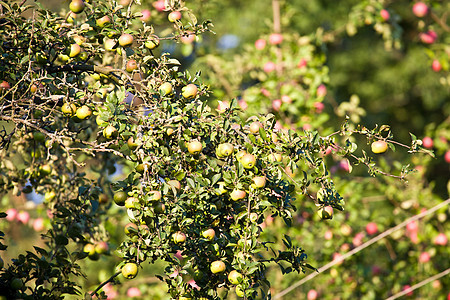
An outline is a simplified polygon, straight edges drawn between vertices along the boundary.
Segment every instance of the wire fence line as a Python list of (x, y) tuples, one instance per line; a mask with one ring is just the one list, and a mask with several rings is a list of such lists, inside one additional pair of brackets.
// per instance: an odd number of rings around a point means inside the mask
[(416, 284), (392, 296), (386, 299), (387, 300), (392, 300), (396, 299), (413, 291), (416, 289), (421, 287), (425, 285), (450, 273), (450, 268), (446, 269), (448, 270), (443, 271)]
[(313, 272), (279, 293), (274, 295), (272, 299), (279, 299), (303, 284), (317, 276), (319, 274), (325, 271), (344, 260), (353, 255), (384, 238), (389, 235), (401, 228), (405, 226), (412, 221), (418, 220), (426, 216), (431, 214), (450, 203), (450, 198), (417, 215), (411, 217), (396, 226), (389, 229), (385, 231), (373, 238), (368, 241), (337, 258), (316, 270), (318, 272)]

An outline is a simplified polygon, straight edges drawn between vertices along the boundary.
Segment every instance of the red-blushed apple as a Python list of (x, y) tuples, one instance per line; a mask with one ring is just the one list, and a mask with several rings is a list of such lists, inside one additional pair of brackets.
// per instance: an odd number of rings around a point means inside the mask
[(430, 149), (433, 147), (433, 139), (427, 136), (422, 139), (422, 143), (425, 148)]
[(327, 240), (331, 240), (333, 238), (333, 234), (331, 230), (327, 230), (324, 235), (324, 238)]
[(210, 269), (212, 273), (217, 274), (215, 273), (220, 273), (224, 272), (226, 267), (224, 262), (220, 260), (219, 260), (212, 262), (210, 266)]
[(184, 243), (186, 239), (186, 235), (182, 232), (179, 231), (172, 234), (172, 238), (174, 242), (175, 243), (177, 244)]
[(259, 39), (255, 41), (255, 47), (257, 50), (261, 50), (265, 48), (266, 44), (266, 41), (263, 39)]
[(282, 43), (283, 39), (283, 38), (282, 34), (278, 33), (272, 33), (271, 35), (270, 33), (269, 39), (269, 43), (272, 45), (277, 45)]
[(199, 154), (202, 150), (203, 147), (201, 142), (195, 140), (193, 141), (192, 141), (187, 144), (187, 148), (189, 153), (195, 155)]
[(256, 176), (252, 179), (254, 187), (258, 188), (262, 188), (265, 187), (266, 183), (266, 177), (264, 176)]
[(185, 98), (190, 99), (195, 98), (198, 92), (198, 89), (196, 85), (194, 84), (188, 84), (182, 88), (182, 96)]
[(181, 19), (182, 15), (181, 16), (181, 12), (177, 11), (172, 11), (168, 16), (168, 20), (171, 22), (176, 22), (176, 21)]
[(130, 60), (126, 63), (126, 71), (130, 73), (139, 68), (138, 67), (136, 60), (132, 59)]
[(432, 66), (431, 66), (433, 71), (437, 72), (441, 71), (442, 67), (440, 61), (436, 59), (435, 58), (432, 62)]
[(322, 220), (323, 219), (332, 219), (333, 217), (333, 209), (330, 205), (322, 207), (318, 210), (318, 213)]
[[(406, 291), (411, 289), (411, 286), (409, 285), (404, 285), (402, 289), (402, 291)], [(412, 290), (406, 293), (407, 296), (411, 296), (413, 295), (413, 291)]]
[(259, 129), (263, 127), (261, 123), (259, 121), (256, 121), (252, 122), (249, 126), (249, 131), (254, 134), (258, 134), (259, 133)]
[(282, 95), (281, 97), (281, 101), (284, 103), (290, 104), (291, 102), (292, 104), (292, 98), (290, 96), (286, 95)]
[(450, 164), (450, 150), (446, 151), (446, 152), (444, 156), (445, 161)]
[(271, 95), (270, 91), (266, 90), (268, 89), (262, 88), (261, 87), (261, 91), (260, 89), (262, 95), (266, 97), (270, 97)]
[(320, 112), (321, 114), (325, 106), (322, 102), (316, 102), (315, 101), (314, 106), (316, 113), (320, 114)]
[(281, 107), (282, 103), (281, 99), (274, 99), (272, 102), (272, 109), (275, 111), (279, 111)]
[(417, 232), (418, 230), (418, 225), (417, 221), (411, 221), (407, 223), (406, 227), (407, 231), (412, 232)]
[(245, 99), (239, 99), (238, 102), (239, 107), (243, 110), (245, 111), (248, 107), (248, 105)]
[(152, 3), (153, 7), (158, 11), (161, 12), (165, 10), (165, 1), (163, 0), (159, 0)]
[(226, 112), (227, 108), (228, 110), (230, 106), (229, 107), (229, 102), (227, 101), (220, 101), (219, 99), (217, 109), (215, 110), (219, 113), (223, 113)]
[(120, 46), (125, 47), (131, 46), (134, 40), (133, 36), (131, 34), (125, 33), (119, 37), (119, 42)]
[(133, 298), (135, 297), (137, 298), (142, 296), (142, 294), (139, 288), (135, 287), (130, 287), (129, 289), (128, 287), (127, 293), (127, 297)]
[(267, 62), (263, 67), (264, 72), (269, 73), (273, 72), (276, 68), (276, 64), (273, 62)]
[(421, 252), (419, 258), (419, 263), (424, 263), (429, 262), (431, 257), (429, 253), (427, 252)]
[(73, 13), (78, 14), (80, 14), (84, 9), (85, 8), (85, 4), (83, 0), (74, 0), (69, 4), (69, 8)]
[(246, 192), (242, 190), (236, 189), (234, 189), (230, 194), (230, 198), (234, 201), (236, 201), (244, 199), (246, 196)]
[(101, 28), (105, 27), (106, 25), (111, 23), (111, 21), (110, 17), (105, 15), (105, 16), (102, 17), (96, 20), (96, 25)]
[(425, 3), (421, 2), (418, 2), (414, 4), (412, 10), (414, 15), (420, 18), (426, 16), (428, 12), (428, 7)]
[(316, 290), (312, 289), (308, 291), (307, 296), (307, 300), (316, 300), (318, 296), (318, 292)]
[(101, 241), (95, 244), (95, 252), (98, 254), (104, 254), (108, 252), (109, 248), (109, 247), (108, 243), (104, 241)]
[(385, 21), (388, 21), (390, 18), (390, 14), (386, 9), (382, 9), (380, 12), (380, 14), (381, 18)]
[(366, 225), (366, 232), (370, 235), (372, 235), (378, 232), (378, 228), (376, 223), (372, 222), (371, 222)]
[(325, 85), (323, 84), (321, 84), (317, 87), (317, 91), (316, 92), (318, 97), (322, 97), (326, 96), (327, 92), (327, 89)]
[(372, 152), (376, 154), (380, 154), (386, 152), (388, 148), (388, 144), (384, 141), (380, 140), (378, 141), (376, 141), (371, 144), (371, 148)]
[(301, 69), (302, 68), (306, 67), (307, 65), (307, 60), (304, 58), (302, 58), (297, 65), (297, 67)]
[(38, 218), (33, 221), (32, 226), (34, 230), (34, 231), (38, 232), (43, 231), (45, 227), (44, 223), (44, 219), (42, 218)]
[(428, 30), (427, 32), (420, 33), (419, 37), (422, 42), (426, 44), (432, 44), (436, 41), (438, 37), (436, 32), (432, 30)]
[(136, 224), (129, 222), (131, 223), (127, 223), (124, 228), (124, 231), (126, 235), (134, 235), (138, 230), (138, 226)]
[(18, 213), (18, 211), (14, 208), (9, 208), (5, 213), (7, 214), (6, 219), (7, 221), (11, 222), (15, 220)]
[(446, 245), (448, 241), (447, 237), (444, 233), (440, 233), (435, 237), (434, 242), (435, 245), (444, 246)]
[(339, 259), (343, 256), (339, 253), (335, 252), (332, 257), (333, 259), (333, 261), (337, 261), (340, 262), (336, 262), (336, 265), (338, 265), (342, 264), (343, 261), (341, 261), (338, 260), (341, 260)]
[(202, 232), (202, 236), (206, 239), (210, 241), (212, 241), (214, 239), (215, 235), (215, 230), (211, 228), (210, 228), (208, 229), (207, 229)]
[(148, 191), (149, 200), (153, 202), (156, 202), (160, 200), (162, 196), (160, 191), (153, 190), (149, 192)]
[(20, 211), (17, 215), (16, 217), (17, 221), (18, 221), (24, 224), (27, 224), (30, 218), (30, 216), (28, 212), (24, 211)]
[(3, 80), (4, 81), (0, 82), (0, 90), (5, 90), (10, 89), (10, 85), (7, 81)]
[(149, 22), (151, 18), (151, 14), (150, 10), (146, 9), (145, 9), (141, 11), (142, 15), (140, 18), (141, 21), (145, 22)]
[(196, 36), (193, 32), (189, 32), (188, 30), (187, 35), (184, 35), (180, 37), (181, 42), (185, 44), (190, 44), (194, 42), (196, 38)]
[(354, 236), (354, 237), (352, 241), (352, 244), (356, 247), (360, 246), (362, 243), (362, 241), (365, 235), (363, 234), (365, 233), (360, 232), (358, 233)]

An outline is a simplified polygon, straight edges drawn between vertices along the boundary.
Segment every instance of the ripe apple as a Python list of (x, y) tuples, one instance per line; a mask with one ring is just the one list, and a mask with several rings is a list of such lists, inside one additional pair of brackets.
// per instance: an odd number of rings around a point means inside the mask
[(127, 33), (123, 33), (119, 38), (119, 42), (120, 46), (124, 47), (128, 47), (128, 46), (132, 45), (134, 39), (132, 35)]
[(418, 2), (414, 4), (412, 10), (414, 15), (420, 18), (426, 16), (428, 12), (428, 7), (425, 3), (421, 2)]
[(190, 44), (194, 42), (196, 37), (196, 35), (191, 32), (190, 33), (188, 30), (187, 35), (184, 35), (180, 37), (181, 42), (185, 44)]
[(428, 30), (427, 32), (424, 32), (419, 35), (420, 38), (423, 43), (428, 44), (432, 44), (437, 40), (437, 36), (436, 32), (432, 30)]
[(136, 234), (134, 233), (138, 231), (138, 226), (136, 224), (129, 222), (131, 223), (127, 223), (124, 228), (124, 231), (126, 235), (131, 235)]
[(258, 188), (262, 188), (265, 187), (266, 183), (266, 177), (264, 176), (257, 176), (252, 179), (254, 187)]
[(272, 33), (271, 35), (270, 33), (269, 39), (269, 43), (272, 45), (276, 45), (281, 44), (283, 40), (283, 36), (281, 34), (277, 33)]
[(446, 152), (444, 156), (445, 161), (450, 164), (450, 150), (446, 151)]
[(437, 245), (444, 246), (446, 245), (448, 241), (447, 237), (444, 233), (440, 233), (435, 237), (434, 242), (434, 244)]
[(141, 21), (146, 22), (150, 21), (151, 17), (151, 13), (150, 10), (146, 9), (145, 9), (141, 11), (142, 15), (140, 18)]
[(433, 139), (427, 136), (422, 139), (422, 143), (425, 148), (430, 149), (433, 147)]
[(232, 284), (236, 285), (242, 282), (243, 278), (242, 274), (235, 270), (233, 270), (229, 273), (228, 278), (229, 282)]
[(430, 261), (431, 257), (431, 255), (427, 252), (422, 252), (419, 257), (419, 262), (421, 263), (425, 263)]
[(92, 114), (92, 110), (86, 105), (84, 105), (80, 107), (76, 110), (76, 116), (81, 120), (83, 120), (90, 117)]
[(44, 223), (44, 219), (42, 218), (38, 218), (34, 220), (32, 224), (33, 229), (37, 232), (39, 232), (43, 230), (44, 230), (45, 226)]
[(215, 230), (211, 228), (207, 229), (202, 232), (202, 236), (210, 241), (212, 241), (214, 239), (215, 235)]
[(318, 296), (318, 295), (317, 291), (313, 289), (312, 289), (308, 291), (307, 296), (307, 300), (316, 300)]
[(217, 150), (216, 154), (219, 154), (220, 157), (226, 157), (230, 156), (233, 152), (234, 150), (234, 146), (230, 143), (221, 143), (223, 144), (219, 144)]
[(230, 197), (233, 201), (237, 201), (245, 198), (246, 196), (246, 192), (242, 190), (236, 189), (235, 189), (230, 193)]
[(105, 39), (104, 46), (105, 50), (109, 51), (113, 51), (115, 50), (114, 48), (116, 44), (116, 41), (113, 39), (107, 39), (106, 41)]
[(123, 191), (119, 191), (115, 193), (113, 197), (114, 202), (119, 206), (124, 206), (125, 204), (125, 202), (128, 197), (127, 193)]
[(202, 150), (203, 146), (202, 146), (201, 142), (197, 141), (194, 140), (194, 141), (189, 142), (187, 146), (188, 150), (189, 153), (194, 155), (199, 154)]
[(196, 97), (197, 93), (198, 93), (198, 89), (196, 85), (194, 84), (189, 84), (182, 88), (182, 96), (185, 98), (190, 99)]
[(225, 263), (223, 261), (219, 260), (212, 262), (210, 266), (210, 269), (213, 274), (220, 273), (224, 272), (226, 268)]
[(327, 89), (325, 85), (323, 84), (321, 84), (317, 87), (317, 91), (316, 92), (318, 97), (322, 97), (326, 96), (327, 92)]
[(372, 235), (378, 232), (378, 228), (376, 223), (372, 222), (371, 222), (366, 225), (366, 232), (370, 235)]
[(70, 4), (69, 5), (70, 10), (74, 13), (76, 14), (80, 14), (84, 9), (85, 8), (85, 4), (83, 0), (72, 0)]
[(177, 180), (170, 180), (166, 183), (170, 186), (174, 188), (178, 191), (182, 190), (181, 189), (181, 183)]
[(176, 22), (176, 21), (181, 19), (182, 15), (181, 16), (181, 12), (177, 11), (172, 11), (168, 16), (168, 20), (171, 22)]
[(70, 117), (76, 114), (77, 108), (75, 104), (66, 102), (62, 105), (61, 110), (64, 115)]
[(257, 121), (253, 122), (252, 122), (249, 127), (249, 131), (254, 134), (258, 134), (259, 133), (259, 129), (263, 127), (261, 123)]
[(264, 72), (269, 73), (273, 72), (276, 68), (276, 64), (273, 62), (267, 62), (263, 67)]
[(264, 49), (266, 45), (266, 41), (263, 39), (259, 39), (255, 41), (255, 48), (259, 50), (260, 50)]
[(159, 45), (159, 40), (157, 39), (152, 39), (150, 40), (145, 42), (144, 46), (149, 49), (151, 50), (157, 48)]
[(153, 7), (158, 11), (161, 12), (165, 10), (165, 1), (163, 0), (159, 0), (152, 3)]
[(126, 65), (126, 71), (130, 73), (137, 69), (138, 67), (136, 60), (132, 59), (133, 60), (129, 60)]
[(106, 25), (111, 23), (111, 20), (109, 16), (106, 15), (96, 20), (96, 23), (98, 27), (102, 28), (106, 26)]
[(323, 219), (332, 219), (333, 215), (333, 208), (330, 206), (324, 206), (318, 210), (318, 213), (322, 220)]
[(160, 85), (159, 89), (165, 97), (165, 95), (170, 95), (172, 93), (173, 89), (172, 84), (168, 82), (164, 82), (164, 83)]
[(390, 18), (390, 14), (386, 9), (382, 9), (380, 12), (380, 14), (381, 18), (385, 21), (388, 21)]
[(432, 62), (432, 70), (436, 72), (437, 72), (441, 71), (442, 67), (440, 62), (438, 61), (440, 60), (434, 59)]
[(172, 234), (172, 238), (174, 242), (175, 243), (177, 244), (184, 243), (186, 239), (186, 235), (182, 232), (179, 231)]
[(24, 211), (20, 211), (17, 215), (16, 217), (17, 221), (21, 222), (23, 224), (27, 224), (30, 218), (30, 216), (28, 212)]
[(10, 84), (6, 81), (3, 80), (0, 84), (0, 88), (1, 90), (5, 90), (10, 89)]
[(136, 264), (134, 263), (126, 263), (122, 268), (122, 270), (121, 271), (123, 276), (128, 279), (132, 279), (135, 278), (138, 272), (138, 268)]
[(109, 248), (108, 243), (104, 241), (102, 241), (95, 244), (95, 252), (98, 254), (103, 254), (108, 252)]
[(388, 144), (384, 141), (380, 140), (378, 141), (376, 141), (371, 144), (371, 148), (372, 152), (376, 154), (380, 154), (386, 152), (388, 148)]
[(153, 190), (148, 193), (149, 199), (150, 201), (154, 202), (159, 201), (162, 197), (161, 192), (159, 191)]
[(274, 111), (279, 111), (281, 107), (282, 103), (282, 100), (280, 99), (274, 99), (272, 102), (272, 107)]
[(117, 129), (113, 126), (111, 125), (109, 125), (103, 129), (103, 136), (108, 139), (112, 139), (116, 137), (117, 137), (118, 133)]
[(250, 169), (254, 167), (256, 163), (256, 158), (254, 155), (247, 153), (243, 155), (240, 161), (244, 167), (246, 169)]

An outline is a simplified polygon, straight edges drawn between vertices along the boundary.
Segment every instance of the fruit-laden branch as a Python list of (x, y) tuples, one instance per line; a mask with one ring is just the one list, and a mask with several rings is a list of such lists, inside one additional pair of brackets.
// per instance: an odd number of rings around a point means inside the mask
[(47, 71), (51, 73), (66, 72), (77, 71), (94, 72), (106, 75), (108, 76), (118, 84), (119, 84), (118, 78), (119, 77), (113, 73), (115, 72), (119, 72), (127, 75), (124, 70), (118, 69), (114, 69), (107, 67), (96, 66), (83, 64), (69, 64), (67, 65), (50, 67), (46, 68)]

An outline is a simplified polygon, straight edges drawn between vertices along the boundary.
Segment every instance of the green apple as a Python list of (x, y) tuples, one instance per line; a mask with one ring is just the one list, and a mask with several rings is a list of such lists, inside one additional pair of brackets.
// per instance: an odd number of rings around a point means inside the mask
[(215, 230), (211, 228), (207, 229), (202, 232), (202, 236), (210, 241), (212, 241), (214, 239), (215, 235)]
[(83, 0), (72, 0), (70, 4), (69, 5), (70, 10), (74, 13), (76, 14), (80, 14), (84, 9), (85, 8), (85, 4)]
[(250, 169), (254, 167), (256, 163), (256, 158), (254, 155), (247, 153), (241, 158), (241, 160), (240, 161), (244, 167), (246, 169)]
[(77, 108), (75, 104), (66, 102), (62, 105), (61, 110), (64, 115), (70, 117), (76, 114), (76, 112)]
[(372, 152), (376, 154), (380, 154), (386, 152), (388, 148), (388, 144), (384, 141), (380, 140), (378, 141), (376, 141), (371, 144), (371, 148)]
[(232, 284), (236, 285), (242, 282), (243, 278), (242, 274), (235, 270), (233, 270), (229, 273), (228, 278), (229, 282)]
[(264, 176), (257, 176), (252, 179), (254, 187), (258, 188), (262, 188), (265, 187), (266, 183), (266, 177)]
[(79, 107), (76, 112), (76, 116), (81, 120), (83, 120), (89, 118), (92, 114), (92, 110), (86, 105), (82, 105), (84, 106)]
[(182, 88), (182, 96), (185, 98), (190, 99), (196, 97), (197, 93), (198, 93), (198, 89), (196, 85), (193, 84), (189, 84)]
[(117, 129), (113, 126), (112, 125), (108, 125), (103, 131), (103, 136), (108, 139), (112, 139), (116, 137), (117, 137), (118, 133)]
[(192, 141), (187, 144), (188, 151), (189, 153), (194, 155), (199, 154), (202, 150), (203, 146), (202, 146), (201, 142), (197, 141)]
[(225, 271), (226, 267), (224, 262), (220, 260), (218, 260), (211, 263), (210, 268), (211, 272), (215, 274), (219, 273), (223, 273)]
[(169, 82), (164, 82), (164, 83), (160, 85), (159, 89), (162, 93), (164, 96), (172, 94), (173, 88), (171, 83)]
[(186, 239), (186, 235), (182, 232), (179, 231), (177, 232), (173, 234), (172, 233), (172, 238), (174, 242), (175, 243), (177, 244), (184, 243)]
[(121, 272), (124, 277), (128, 279), (132, 279), (136, 277), (138, 272), (138, 268), (137, 264), (133, 263), (126, 263), (122, 268)]
[(259, 129), (263, 127), (261, 123), (256, 121), (254, 122), (252, 122), (249, 127), (250, 132), (254, 134), (258, 134), (259, 133)]

